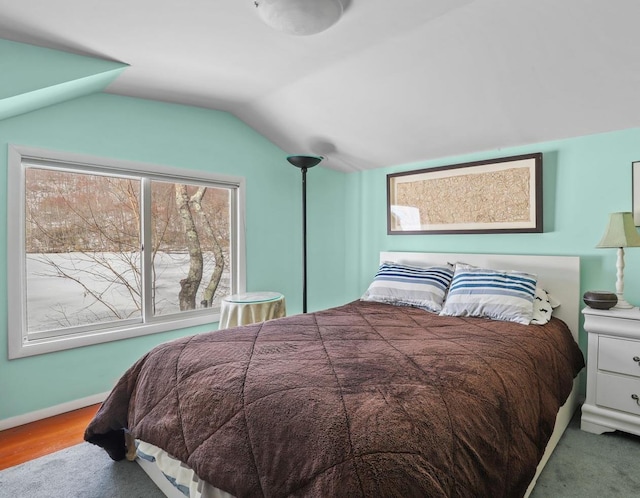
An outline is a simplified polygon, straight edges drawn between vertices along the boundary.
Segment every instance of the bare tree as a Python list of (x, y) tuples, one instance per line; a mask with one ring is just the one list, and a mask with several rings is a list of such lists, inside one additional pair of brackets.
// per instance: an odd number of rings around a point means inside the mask
[(199, 189), (202, 192), (200, 196), (194, 196), (193, 201), (193, 207), (201, 220), (201, 224), (204, 228), (212, 244), (212, 249), (214, 254), (215, 266), (210, 279), (204, 291), (202, 303), (204, 307), (211, 307), (215, 293), (219, 285), (225, 267), (224, 258), (224, 254), (219, 239), (215, 231), (210, 219), (202, 208), (202, 202), (206, 189)]
[(177, 208), (184, 228), (190, 260), (189, 270), (186, 278), (182, 279), (180, 282), (181, 289), (179, 293), (179, 306), (181, 311), (186, 310), (195, 309), (196, 305), (196, 295), (202, 279), (203, 271), (203, 259), (199, 235), (196, 229), (193, 215), (191, 209), (192, 204), (197, 197), (203, 195), (203, 187), (200, 187), (192, 197), (188, 197), (187, 186), (183, 184), (175, 184)]
[(212, 245), (212, 249), (214, 254), (215, 266), (208, 283), (204, 291), (201, 303), (204, 307), (210, 307), (217, 289), (225, 266), (222, 248), (214, 230), (211, 221), (202, 207), (202, 201), (207, 191), (206, 187), (201, 186), (190, 196), (187, 190), (187, 186), (183, 184), (175, 184), (177, 206), (185, 233), (190, 260), (188, 276), (180, 281), (179, 305), (181, 310), (195, 309), (197, 293), (203, 277), (203, 253), (201, 245), (201, 236), (196, 223), (196, 217), (200, 220), (199, 224)]

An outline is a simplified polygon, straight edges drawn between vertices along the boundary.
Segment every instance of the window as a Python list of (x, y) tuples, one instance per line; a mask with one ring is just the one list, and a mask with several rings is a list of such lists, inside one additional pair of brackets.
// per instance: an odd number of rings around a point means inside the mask
[(10, 149), (8, 194), (9, 237), (9, 358), (15, 358), (213, 322), (219, 319), (220, 299), (228, 294), (244, 291), (244, 242), (239, 224), (243, 211), (243, 180), (159, 166), (74, 156), (67, 154), (31, 150), (14, 146)]

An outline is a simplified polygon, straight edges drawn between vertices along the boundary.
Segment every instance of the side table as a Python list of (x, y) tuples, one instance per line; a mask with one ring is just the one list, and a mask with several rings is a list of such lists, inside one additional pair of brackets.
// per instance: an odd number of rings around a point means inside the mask
[(588, 334), (587, 387), (586, 400), (582, 408), (581, 429), (589, 432), (599, 434), (610, 431), (620, 430), (640, 436), (640, 312), (639, 308), (600, 310), (586, 308), (582, 310), (585, 317), (584, 327)]
[(284, 295), (277, 292), (264, 291), (262, 292), (252, 292), (236, 294), (228, 296), (222, 299), (221, 304), (221, 312), (219, 325), (219, 329), (224, 329), (237, 326), (266, 321), (272, 319), (286, 316), (286, 305)]

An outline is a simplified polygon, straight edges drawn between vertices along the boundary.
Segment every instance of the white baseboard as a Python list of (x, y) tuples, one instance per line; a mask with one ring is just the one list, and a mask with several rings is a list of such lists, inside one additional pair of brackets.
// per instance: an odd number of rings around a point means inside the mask
[(108, 391), (57, 405), (43, 409), (9, 418), (0, 420), (0, 431), (8, 429), (50, 417), (102, 402), (105, 400), (109, 393)]

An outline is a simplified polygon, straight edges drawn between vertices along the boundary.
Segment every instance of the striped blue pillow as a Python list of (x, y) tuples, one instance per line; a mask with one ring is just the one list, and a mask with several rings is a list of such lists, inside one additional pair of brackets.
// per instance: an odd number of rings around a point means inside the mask
[(537, 280), (537, 275), (516, 271), (502, 271), (457, 264), (446, 301), (440, 314), (446, 316), (462, 316), (485, 317), (497, 320), (510, 321), (527, 325), (531, 322), (533, 314), (533, 303)]
[(440, 312), (447, 289), (453, 277), (453, 268), (449, 266), (419, 267), (411, 266), (395, 263), (385, 262), (380, 267), (371, 284), (360, 300), (367, 301), (373, 301), (396, 305), (411, 306), (434, 312)]

